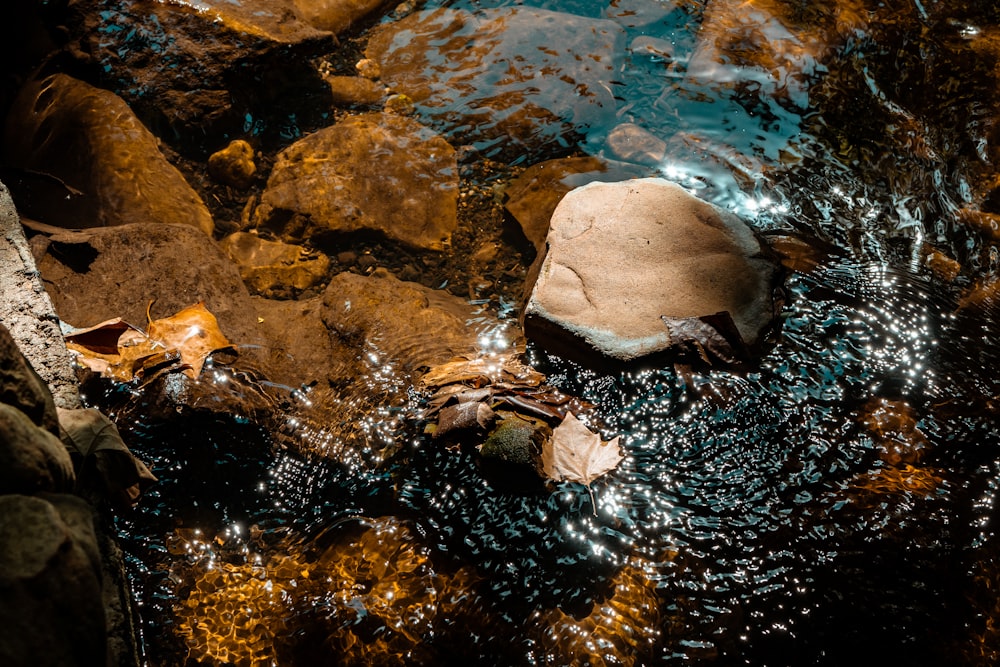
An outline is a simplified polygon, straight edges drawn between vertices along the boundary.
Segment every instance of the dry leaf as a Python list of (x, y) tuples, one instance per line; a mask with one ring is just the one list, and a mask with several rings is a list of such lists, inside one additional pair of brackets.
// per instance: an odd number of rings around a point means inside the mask
[(566, 416), (562, 423), (553, 430), (552, 436), (542, 447), (541, 463), (544, 475), (557, 482), (567, 480), (584, 484), (590, 494), (595, 516), (597, 509), (590, 483), (613, 469), (624, 459), (617, 436), (608, 442), (602, 441), (599, 435), (592, 432), (570, 412)]
[(129, 382), (136, 378), (148, 381), (165, 372), (183, 371), (193, 379), (198, 377), (207, 357), (217, 350), (232, 347), (220, 330), (215, 316), (200, 302), (166, 318), (150, 321), (147, 333), (116, 318), (85, 329), (74, 330), (66, 334), (67, 347), (78, 354), (77, 361), (87, 368), (120, 382)]
[(170, 317), (150, 322), (147, 333), (149, 337), (169, 349), (178, 349), (182, 363), (190, 367), (185, 373), (193, 378), (197, 378), (207, 357), (215, 350), (232, 346), (221, 331), (216, 318), (205, 306), (203, 301), (182, 310)]
[(92, 408), (76, 409), (57, 408), (64, 439), (76, 461), (79, 469), (78, 481), (82, 491), (98, 491), (119, 509), (126, 509), (134, 507), (145, 490), (157, 480), (144, 463), (133, 455), (123, 441), (115, 424), (101, 412)]

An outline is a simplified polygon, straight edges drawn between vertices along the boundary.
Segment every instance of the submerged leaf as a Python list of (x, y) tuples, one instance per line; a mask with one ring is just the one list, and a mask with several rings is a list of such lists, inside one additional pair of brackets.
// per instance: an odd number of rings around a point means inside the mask
[(543, 445), (541, 460), (543, 474), (554, 481), (574, 481), (587, 486), (596, 515), (596, 505), (590, 485), (593, 481), (615, 468), (624, 458), (617, 436), (609, 441), (602, 441), (599, 435), (592, 432), (570, 412), (566, 416), (562, 423), (554, 429), (551, 439)]

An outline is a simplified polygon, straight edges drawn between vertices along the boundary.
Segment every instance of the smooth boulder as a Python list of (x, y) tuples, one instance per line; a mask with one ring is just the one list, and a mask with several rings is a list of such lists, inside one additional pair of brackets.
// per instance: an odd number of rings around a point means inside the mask
[(58, 227), (83, 228), (139, 223), (177, 223), (195, 226), (211, 236), (214, 226), (211, 215), (199, 196), (160, 151), (156, 137), (142, 124), (123, 100), (114, 94), (63, 74), (57, 74), (29, 84), (21, 91), (8, 117), (4, 141), (4, 157), (11, 166), (56, 177), (66, 185), (65, 196), (23, 197), (17, 202), (22, 213)]
[(780, 304), (774, 299), (780, 269), (750, 228), (733, 214), (701, 200), (674, 183), (658, 178), (646, 178), (612, 183), (592, 183), (567, 193), (553, 214), (547, 239), (548, 248), (523, 313), (525, 333), (547, 348), (588, 363), (629, 362), (676, 347), (686, 335), (671, 324), (728, 313), (747, 349), (761, 344)]

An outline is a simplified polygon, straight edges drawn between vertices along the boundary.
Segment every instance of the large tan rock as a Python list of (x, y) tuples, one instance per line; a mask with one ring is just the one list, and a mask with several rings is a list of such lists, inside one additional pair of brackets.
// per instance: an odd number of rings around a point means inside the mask
[(614, 116), (613, 81), (619, 76), (618, 55), (623, 52), (625, 31), (613, 21), (592, 19), (540, 9), (504, 8), (473, 13), (446, 9), (428, 10), (412, 14), (397, 22), (384, 25), (373, 32), (366, 53), (380, 64), (382, 81), (415, 101), (419, 113), (448, 135), (480, 143), (486, 154), (505, 152), (534, 157), (543, 149), (565, 153), (574, 136), (585, 134), (591, 129), (605, 126)]
[(335, 241), (338, 235), (355, 232), (373, 232), (417, 248), (440, 250), (446, 246), (457, 223), (458, 172), (455, 151), (445, 140), (413, 119), (384, 113), (356, 115), (305, 137), (279, 154), (254, 217), (256, 226), (270, 230), (292, 243), (310, 239), (323, 243)]
[(694, 197), (678, 185), (662, 179), (650, 178), (611, 183), (592, 183), (566, 194), (553, 214), (547, 239), (548, 250), (524, 311), (525, 333), (546, 347), (593, 363), (605, 359), (624, 363), (667, 350), (680, 342), (663, 319), (694, 319), (728, 311), (746, 346), (757, 346), (776, 315), (775, 291), (779, 270), (750, 228), (733, 214)]
[(80, 228), (140, 223), (177, 223), (195, 226), (210, 235), (214, 229), (212, 217), (198, 195), (160, 151), (155, 138), (134, 115), (122, 99), (113, 94), (63, 74), (56, 74), (25, 86), (8, 116), (5, 134), (4, 153), (7, 161), (14, 166), (55, 176), (81, 193), (78, 197), (49, 198), (19, 202), (24, 214), (55, 226)]
[(531, 166), (518, 176), (505, 190), (507, 198), (505, 206), (520, 226), (526, 238), (536, 249), (540, 255), (544, 253), (544, 246), (552, 214), (560, 201), (571, 190), (595, 181), (617, 181), (647, 175), (646, 170), (633, 165), (609, 162), (596, 157), (589, 156), (548, 160)]

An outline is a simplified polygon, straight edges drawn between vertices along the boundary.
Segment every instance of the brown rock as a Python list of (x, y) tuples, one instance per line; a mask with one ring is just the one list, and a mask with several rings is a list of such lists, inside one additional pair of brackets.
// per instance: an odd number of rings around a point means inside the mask
[(99, 565), (95, 561), (97, 549), (92, 521), (88, 522), (89, 510), (80, 500), (65, 496), (49, 496), (56, 504), (40, 498), (17, 495), (2, 495), (0, 499), (0, 597), (4, 602), (0, 607), (0, 660), (6, 665), (37, 665), (41, 667), (87, 667), (106, 664), (106, 634)]
[(272, 230), (290, 242), (314, 239), (325, 241), (336, 235), (351, 232), (377, 232), (397, 241), (419, 248), (440, 250), (448, 243), (457, 223), (457, 163), (454, 149), (438, 136), (412, 119), (388, 114), (372, 113), (352, 117), (301, 139), (279, 155), (256, 213), (256, 226)]
[(207, 165), (209, 173), (218, 183), (241, 189), (247, 189), (252, 183), (257, 170), (254, 160), (254, 151), (250, 144), (243, 140), (234, 140), (225, 148), (212, 154), (209, 158)]
[(477, 334), (465, 325), (472, 316), (471, 308), (463, 301), (447, 293), (430, 289), (419, 284), (399, 281), (384, 269), (377, 269), (370, 277), (349, 273), (342, 273), (334, 277), (324, 293), (323, 319), (333, 337), (360, 352), (374, 354), (385, 363), (397, 363), (407, 372), (443, 363), (459, 355), (476, 353)]
[(388, 5), (390, 0), (295, 0), (295, 4), (306, 22), (318, 29), (329, 31), (336, 35), (340, 34), (355, 27), (366, 18), (382, 7)]
[(197, 227), (209, 235), (213, 230), (213, 220), (200, 198), (159, 150), (156, 139), (136, 118), (122, 99), (113, 94), (62, 74), (56, 74), (28, 85), (21, 92), (7, 120), (4, 151), (7, 161), (16, 166), (53, 175), (81, 193), (78, 197), (18, 202), (28, 216), (59, 227), (81, 228), (139, 223), (181, 223)]
[(380, 64), (382, 80), (414, 101), (420, 114), (449, 135), (457, 134), (465, 141), (480, 141), (486, 155), (505, 152), (536, 156), (541, 149), (566, 151), (566, 137), (587, 132), (591, 128), (602, 126), (614, 117), (613, 79), (618, 76), (617, 55), (623, 51), (625, 31), (615, 23), (540, 9), (508, 8), (471, 13), (447, 9), (421, 11), (375, 29), (365, 53)]
[(303, 20), (292, 0), (199, 0), (195, 2), (161, 2), (157, 0), (77, 0), (71, 3), (66, 21), (71, 52), (89, 60), (90, 69), (103, 75), (102, 85), (121, 95), (145, 123), (159, 133), (201, 152), (203, 137), (241, 134), (248, 114), (254, 122), (269, 114), (296, 114), (302, 123), (310, 112), (297, 106), (299, 98), (325, 93), (325, 85), (309, 60), (333, 48), (331, 33), (313, 28)]
[(334, 104), (345, 106), (374, 106), (382, 104), (386, 96), (385, 86), (362, 76), (338, 76), (328, 75), (324, 78), (330, 86)]
[(596, 364), (603, 358), (622, 363), (667, 350), (676, 344), (662, 318), (698, 318), (728, 311), (746, 346), (758, 346), (776, 314), (775, 289), (780, 272), (752, 231), (733, 214), (698, 199), (677, 185), (662, 179), (638, 179), (616, 183), (591, 183), (566, 195), (554, 212), (547, 240), (548, 250), (524, 311), (525, 334), (551, 349)]
[(153, 317), (168, 316), (201, 300), (216, 317), (223, 334), (237, 346), (239, 365), (252, 368), (273, 382), (294, 387), (317, 378), (338, 377), (343, 373), (316, 308), (304, 311), (296, 302), (278, 302), (251, 297), (235, 265), (216, 244), (199, 231), (184, 225), (130, 225), (73, 232), (67, 231), (31, 239), (39, 267), (60, 318), (73, 326), (89, 326), (116, 316), (143, 327), (146, 322), (146, 311), (152, 301)]
[(253, 233), (237, 232), (221, 240), (219, 245), (238, 265), (242, 279), (252, 293), (271, 298), (292, 298), (304, 291), (316, 286), (326, 277), (331, 262), (325, 254), (308, 251), (302, 247), (263, 239)]

